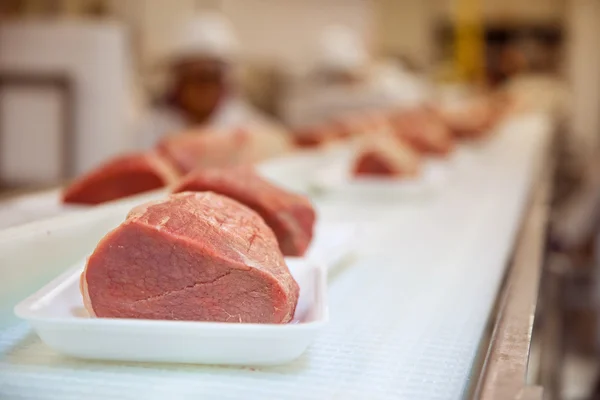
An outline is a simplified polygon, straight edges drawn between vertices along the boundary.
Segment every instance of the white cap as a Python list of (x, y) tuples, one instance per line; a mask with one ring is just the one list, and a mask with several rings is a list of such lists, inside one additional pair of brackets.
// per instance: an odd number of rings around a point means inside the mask
[(330, 69), (337, 70), (351, 71), (359, 69), (365, 66), (369, 59), (365, 45), (362, 40), (356, 32), (349, 28), (344, 26), (330, 26), (323, 32), (320, 42), (320, 51), (317, 62), (319, 66)]
[(168, 57), (172, 59), (189, 57), (202, 56), (212, 57), (226, 61), (235, 57), (238, 47), (238, 43), (232, 27), (229, 21), (221, 14), (214, 12), (206, 12), (192, 17), (180, 25), (173, 39), (173, 43), (169, 52)]
[(409, 107), (418, 105), (427, 101), (431, 95), (430, 90), (425, 80), (407, 69), (401, 63), (383, 62), (376, 65), (373, 69), (374, 82), (378, 89), (387, 96), (392, 99), (400, 106), (404, 106)]

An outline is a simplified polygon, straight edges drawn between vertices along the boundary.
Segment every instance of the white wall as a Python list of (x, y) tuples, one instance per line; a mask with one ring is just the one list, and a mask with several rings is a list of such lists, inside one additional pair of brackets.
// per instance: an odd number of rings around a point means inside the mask
[(261, 58), (285, 63), (300, 69), (310, 62), (318, 35), (325, 26), (331, 23), (341, 23), (349, 25), (368, 36), (373, 15), (371, 2), (367, 0), (175, 0), (109, 0), (113, 13), (133, 26), (140, 33), (139, 44), (140, 57), (143, 69), (148, 68), (155, 64), (168, 47), (170, 37), (180, 21), (189, 13), (205, 9), (218, 9), (230, 18), (238, 34), (244, 56), (252, 59)]
[(197, 0), (108, 0), (111, 13), (124, 22), (131, 28), (134, 47), (138, 57), (139, 67), (143, 70), (151, 69), (157, 64), (168, 48), (169, 41), (178, 23), (197, 8)]
[[(38, 21), (13, 22), (3, 24), (0, 28), (0, 69), (25, 73), (66, 74), (71, 77), (74, 85), (75, 107), (75, 131), (76, 136), (74, 160), (75, 168), (74, 174), (80, 174), (112, 155), (126, 148), (129, 140), (128, 134), (130, 129), (129, 76), (130, 69), (129, 54), (125, 41), (124, 30), (120, 24), (72, 20), (66, 21), (55, 20), (46, 22)], [(19, 132), (22, 140), (27, 143), (38, 134), (32, 125), (26, 125), (32, 128), (28, 131)], [(32, 149), (26, 154), (22, 154), (22, 163), (30, 163), (39, 160)], [(27, 109), (23, 109), (21, 114), (12, 113), (10, 118), (21, 119), (32, 118)], [(15, 144), (14, 151), (19, 151), (27, 145)]]
[(62, 153), (61, 142), (61, 129), (63, 125), (62, 117), (64, 104), (60, 93), (46, 88), (16, 87), (6, 87), (0, 94), (0, 129), (2, 133), (0, 137), (0, 181), (11, 185), (26, 184), (46, 184), (59, 182), (64, 178), (61, 174), (62, 158), (66, 156)]
[(433, 32), (435, 20), (439, 6), (439, 1), (407, 0), (378, 0), (376, 4), (376, 30), (378, 47), (384, 54), (405, 55), (416, 61), (425, 65), (432, 61), (434, 47), (433, 38)]
[(297, 71), (305, 70), (313, 61), (319, 36), (325, 27), (331, 24), (345, 24), (355, 29), (370, 40), (372, 32), (373, 9), (372, 2), (365, 0), (222, 0), (222, 11), (230, 17), (241, 39), (244, 55), (249, 58), (264, 58), (278, 61)]

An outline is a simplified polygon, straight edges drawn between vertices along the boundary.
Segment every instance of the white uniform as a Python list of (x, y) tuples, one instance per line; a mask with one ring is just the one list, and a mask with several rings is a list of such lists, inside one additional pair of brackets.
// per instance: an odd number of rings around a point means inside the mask
[(367, 54), (366, 47), (359, 36), (352, 30), (346, 27), (332, 26), (325, 31), (321, 38), (317, 63), (317, 68), (327, 71), (338, 71), (358, 76), (358, 82), (344, 83), (328, 83), (305, 85), (290, 96), (286, 103), (284, 112), (286, 121), (289, 125), (297, 127), (316, 124), (340, 115), (353, 112), (397, 108), (407, 108), (423, 103), (427, 98), (430, 92), (423, 80), (400, 66), (391, 62), (384, 62), (372, 65)]
[(371, 74), (373, 90), (380, 92), (385, 99), (389, 102), (390, 106), (395, 107), (408, 108), (424, 104), (432, 98), (433, 90), (424, 78), (407, 70), (401, 65), (389, 62), (385, 62), (375, 65)]
[(351, 84), (334, 84), (314, 86), (290, 97), (285, 112), (286, 122), (292, 126), (299, 126), (317, 124), (338, 116), (354, 112), (391, 109), (406, 109), (418, 106), (427, 102), (431, 95), (431, 91), (423, 79), (390, 63), (382, 63), (372, 67), (364, 81)]

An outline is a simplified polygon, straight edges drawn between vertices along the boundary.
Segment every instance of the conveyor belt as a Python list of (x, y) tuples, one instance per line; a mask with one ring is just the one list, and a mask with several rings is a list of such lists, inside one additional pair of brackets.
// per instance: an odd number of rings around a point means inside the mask
[(4, 200), (0, 202), (0, 229), (5, 229), (9, 227), (15, 226), (34, 221), (38, 219), (54, 216), (68, 209), (62, 207), (60, 203), (60, 190), (54, 189), (48, 191), (21, 195), (11, 199)]
[(462, 397), (467, 389), (475, 356), (518, 230), (537, 162), (548, 135), (549, 127), (544, 120), (532, 117), (513, 121), (489, 142), (465, 149), (448, 186), (433, 198), (419, 201), (388, 201), (384, 203), (357, 199), (342, 202), (336, 197), (321, 198), (317, 203), (323, 219), (353, 221), (360, 225), (362, 236), (358, 259), (333, 276), (329, 285), (330, 323), (305, 355), (290, 365), (270, 368), (234, 368), (199, 366), (123, 364), (79, 361), (63, 357), (50, 350), (22, 323), (12, 323), (0, 333), (0, 398), (15, 399), (197, 399), (453, 399)]

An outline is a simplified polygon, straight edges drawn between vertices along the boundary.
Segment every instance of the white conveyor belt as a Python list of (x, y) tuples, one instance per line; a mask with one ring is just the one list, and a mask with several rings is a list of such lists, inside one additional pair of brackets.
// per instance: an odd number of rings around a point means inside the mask
[[(515, 240), (539, 159), (549, 137), (550, 125), (542, 116), (530, 116), (509, 121), (492, 140), (463, 149), (464, 162), (458, 163), (451, 182), (432, 198), (418, 201), (395, 201), (380, 202), (370, 199), (323, 198), (316, 201), (322, 219), (340, 221), (353, 221), (360, 225), (361, 239), (356, 260), (329, 278), (330, 323), (305, 355), (289, 365), (269, 368), (241, 368), (88, 362), (66, 358), (51, 351), (31, 331), (27, 325), (5, 316), (0, 334), (0, 398), (13, 399), (261, 399), (455, 399), (463, 397), (468, 387), (474, 360)], [(23, 265), (33, 271), (44, 266)], [(23, 295), (37, 290), (33, 284)]]
[(71, 211), (72, 209), (61, 204), (61, 196), (60, 189), (54, 189), (43, 192), (17, 196), (0, 202), (0, 229), (4, 229), (15, 226), (54, 216)]

